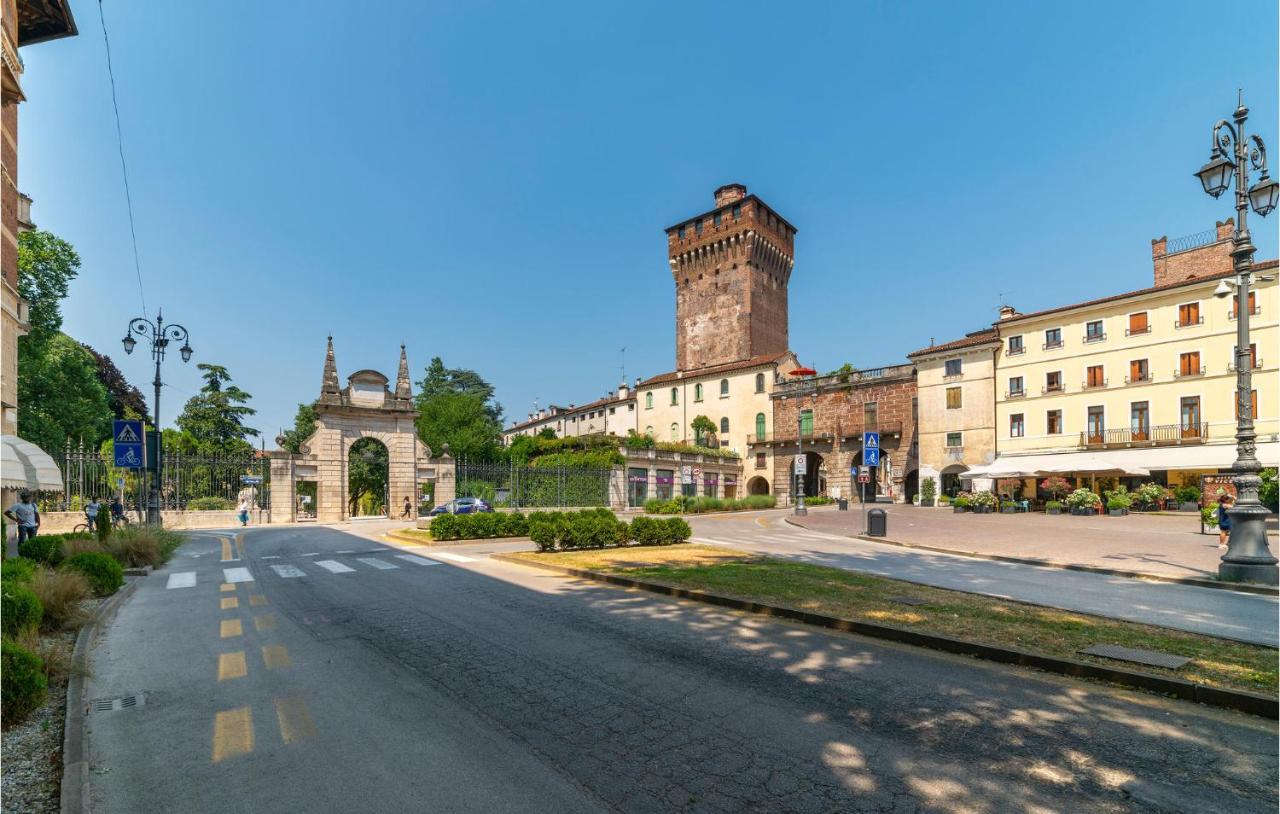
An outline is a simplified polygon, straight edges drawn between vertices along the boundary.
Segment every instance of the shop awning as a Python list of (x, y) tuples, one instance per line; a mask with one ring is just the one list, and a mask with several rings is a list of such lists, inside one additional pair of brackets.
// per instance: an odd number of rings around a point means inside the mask
[[(1155, 470), (1204, 469), (1225, 469), (1231, 467), (1237, 457), (1235, 444), (1189, 444), (1188, 445), (1154, 448), (1141, 448), (1031, 455), (1001, 455), (991, 464), (960, 473), (961, 478), (989, 478), (1026, 477), (1051, 474), (1107, 474), (1144, 476)], [(1257, 454), (1264, 467), (1275, 467), (1280, 461), (1280, 442), (1266, 442), (1257, 444)]]
[(28, 489), (34, 491), (63, 491), (63, 483), (60, 470), (51, 457), (35, 444), (13, 435), (2, 435), (0, 439), (0, 487), (12, 489)]

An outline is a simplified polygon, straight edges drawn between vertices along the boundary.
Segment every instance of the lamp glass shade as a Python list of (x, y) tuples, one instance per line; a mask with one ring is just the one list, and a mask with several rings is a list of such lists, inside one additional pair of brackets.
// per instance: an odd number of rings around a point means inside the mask
[(184, 343), (183, 347), (179, 350), (183, 363), (189, 362), (194, 350), (189, 345)]
[(1222, 156), (1217, 156), (1204, 165), (1196, 174), (1200, 179), (1205, 192), (1215, 198), (1220, 197), (1228, 188), (1232, 172), (1234, 168), (1232, 163)]
[(126, 354), (131, 354), (136, 344), (136, 340), (130, 335), (127, 333), (122, 342)]
[(1264, 217), (1276, 208), (1278, 198), (1280, 198), (1280, 184), (1265, 175), (1249, 191), (1249, 197), (1252, 208), (1259, 215)]
[(1233, 290), (1231, 285), (1225, 279), (1220, 281), (1218, 285), (1213, 292), (1213, 296), (1217, 298), (1225, 298), (1231, 295)]

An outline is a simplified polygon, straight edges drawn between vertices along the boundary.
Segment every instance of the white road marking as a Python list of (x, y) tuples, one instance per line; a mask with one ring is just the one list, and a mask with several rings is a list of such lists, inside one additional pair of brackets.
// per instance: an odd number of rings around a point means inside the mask
[(398, 558), (417, 565), (424, 566), (436, 566), (442, 564), (440, 563), (412, 555), (394, 555)]
[(456, 554), (441, 552), (436, 552), (432, 556), (458, 562), (475, 562), (476, 559)]
[(247, 567), (239, 567), (235, 568), (224, 568), (224, 581), (229, 583), (250, 582), (254, 581), (254, 577), (250, 573)]
[(306, 576), (305, 572), (291, 565), (271, 565), (270, 568), (283, 578), (290, 578)]
[(308, 552), (310, 553), (306, 553), (299, 555), (302, 556), (307, 557), (312, 556), (316, 556), (320, 553), (318, 552)]
[(353, 550), (339, 550), (334, 553), (341, 554), (350, 554), (357, 553)]
[(357, 561), (364, 563), (378, 569), (385, 570), (394, 569), (398, 568), (398, 566), (376, 558), (357, 558)]
[(355, 570), (339, 562), (332, 560), (319, 560), (314, 563), (333, 573), (338, 573), (353, 572)]
[(280, 555), (265, 555), (260, 557), (260, 559), (276, 559), (280, 558)]
[(197, 581), (197, 577), (196, 572), (176, 572), (170, 574), (167, 583), (167, 589), (194, 587)]

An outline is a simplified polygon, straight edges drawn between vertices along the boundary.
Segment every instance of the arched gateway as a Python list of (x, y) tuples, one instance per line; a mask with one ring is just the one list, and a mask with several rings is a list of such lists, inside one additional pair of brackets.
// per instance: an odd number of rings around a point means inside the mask
[(406, 496), (410, 499), (412, 514), (416, 517), (420, 494), (427, 485), (432, 485), (436, 503), (452, 499), (455, 486), (453, 460), (446, 451), (437, 458), (417, 439), (414, 409), (405, 348), (402, 344), (395, 390), (388, 388), (389, 379), (375, 370), (361, 370), (349, 375), (347, 388), (339, 387), (332, 337), (328, 339), (320, 397), (314, 404), (317, 428), (297, 455), (280, 449), (271, 452), (271, 522), (289, 522), (312, 519), (322, 523), (349, 520), (353, 503), (349, 482), (352, 446), (363, 439), (375, 439), (385, 447), (387, 460), (385, 508), (390, 516), (399, 516)]

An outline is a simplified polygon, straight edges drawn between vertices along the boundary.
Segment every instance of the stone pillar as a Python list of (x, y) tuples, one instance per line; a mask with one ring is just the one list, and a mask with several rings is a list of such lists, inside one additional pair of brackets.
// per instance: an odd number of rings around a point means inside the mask
[(297, 519), (294, 515), (294, 508), (296, 504), (296, 483), (293, 471), (293, 456), (289, 453), (279, 450), (270, 452), (270, 523), (275, 524), (292, 522)]
[(627, 507), (627, 476), (626, 465), (612, 467), (609, 483), (609, 508), (615, 511), (624, 511)]

